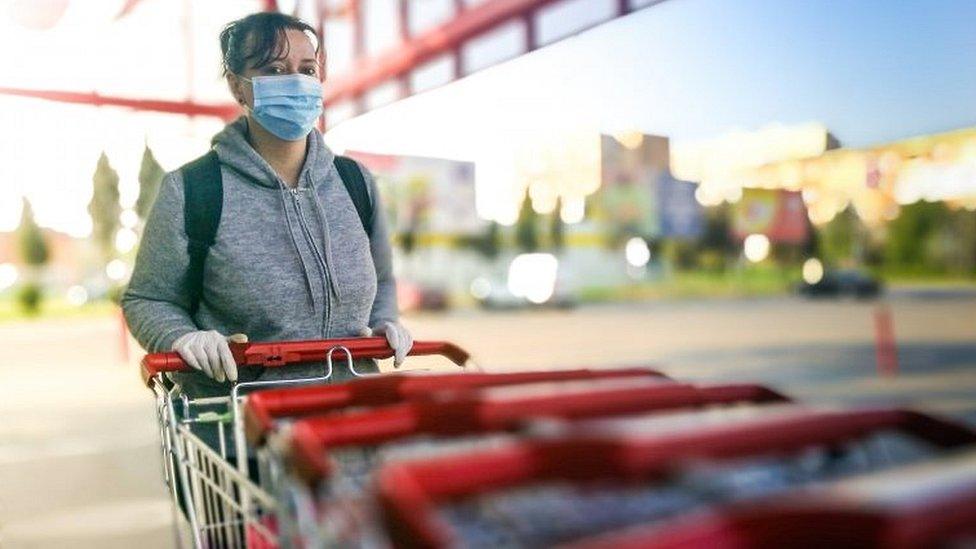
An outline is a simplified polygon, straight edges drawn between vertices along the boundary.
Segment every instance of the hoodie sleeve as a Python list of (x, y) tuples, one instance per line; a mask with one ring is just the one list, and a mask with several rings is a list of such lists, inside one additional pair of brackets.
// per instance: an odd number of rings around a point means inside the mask
[(187, 248), (187, 237), (184, 230), (183, 197), (182, 179), (177, 170), (166, 175), (161, 184), (159, 192), (147, 219), (131, 279), (122, 297), (121, 304), (126, 322), (134, 337), (147, 352), (161, 352), (171, 350), (172, 344), (177, 338), (187, 333), (199, 330), (188, 312), (190, 304), (185, 277), (189, 263)]
[(389, 230), (386, 220), (379, 191), (374, 177), (366, 167), (357, 162), (365, 178), (373, 209), (373, 217), (372, 234), (370, 240), (371, 252), (377, 276), (377, 291), (369, 319), (369, 326), (374, 327), (382, 321), (397, 321), (399, 316), (398, 310), (395, 279), (393, 274), (392, 255)]

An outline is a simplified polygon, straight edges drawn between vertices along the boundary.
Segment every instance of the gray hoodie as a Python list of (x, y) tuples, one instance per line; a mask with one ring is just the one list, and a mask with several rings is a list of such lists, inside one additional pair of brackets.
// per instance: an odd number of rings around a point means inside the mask
[[(175, 339), (195, 330), (216, 330), (223, 334), (244, 333), (252, 341), (315, 339), (355, 336), (362, 328), (398, 318), (388, 232), (374, 179), (362, 165), (374, 209), (372, 239), (367, 236), (352, 201), (333, 164), (334, 157), (317, 130), (310, 132), (306, 157), (296, 189), (289, 189), (246, 139), (247, 119), (242, 117), (228, 125), (212, 139), (220, 162), (223, 182), (223, 210), (216, 238), (205, 261), (202, 294), (197, 312), (191, 318), (186, 276), (189, 261), (183, 211), (183, 181), (179, 170), (167, 173), (146, 223), (132, 276), (121, 302), (125, 319), (136, 340), (149, 352), (169, 351)], [(321, 373), (322, 364), (241, 370), (239, 380), (301, 378)], [(227, 394), (228, 388), (198, 373), (173, 376), (190, 396)], [(349, 377), (344, 366), (336, 371), (339, 379)]]

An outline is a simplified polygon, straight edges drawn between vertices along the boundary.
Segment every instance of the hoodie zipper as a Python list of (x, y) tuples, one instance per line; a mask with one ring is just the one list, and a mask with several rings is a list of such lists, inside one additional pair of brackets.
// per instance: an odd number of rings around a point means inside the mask
[(322, 337), (326, 338), (330, 336), (325, 328), (331, 315), (331, 305), (330, 286), (327, 280), (328, 276), (325, 262), (313, 240), (311, 233), (307, 225), (307, 220), (301, 206), (299, 196), (301, 189), (295, 188), (288, 189), (293, 199), (293, 203), (299, 218), (299, 224), (310, 248), (317, 261), (317, 265), (319, 269), (324, 283), (322, 287), (325, 301), (325, 314), (322, 320), (321, 329)]

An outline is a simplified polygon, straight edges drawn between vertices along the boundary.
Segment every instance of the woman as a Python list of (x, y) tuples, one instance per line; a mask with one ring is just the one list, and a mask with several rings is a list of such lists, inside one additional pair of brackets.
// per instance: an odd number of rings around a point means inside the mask
[[(384, 334), (395, 351), (395, 365), (399, 365), (413, 344), (409, 332), (399, 323), (388, 233), (374, 179), (360, 166), (373, 216), (361, 217), (334, 163), (334, 156), (314, 126), (321, 113), (323, 65), (313, 28), (298, 19), (279, 13), (257, 13), (229, 24), (220, 35), (225, 77), (231, 92), (246, 113), (212, 138), (222, 188), (215, 238), (205, 253), (201, 275), (193, 275), (184, 216), (184, 170), (167, 173), (146, 224), (131, 280), (121, 302), (126, 320), (135, 338), (149, 352), (176, 350), (197, 372), (172, 376), (190, 397), (227, 395), (229, 382), (309, 377), (323, 374), (322, 363), (238, 371), (228, 346), (227, 334), (243, 333), (254, 341), (316, 339)], [(333, 380), (350, 377), (344, 366), (333, 373)], [(376, 372), (375, 362), (370, 361), (356, 367)]]

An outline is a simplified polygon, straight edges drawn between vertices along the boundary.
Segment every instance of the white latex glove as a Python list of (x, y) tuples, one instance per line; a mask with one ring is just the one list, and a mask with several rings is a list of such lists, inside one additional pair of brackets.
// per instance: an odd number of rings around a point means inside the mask
[(413, 346), (413, 337), (405, 327), (398, 322), (383, 321), (372, 328), (363, 328), (360, 333), (362, 336), (367, 337), (373, 335), (379, 336), (381, 335), (385, 336), (389, 345), (394, 351), (394, 366), (399, 367), (404, 361), (406, 356)]
[[(172, 349), (180, 354), (181, 358), (192, 367), (199, 370), (220, 383), (226, 380), (237, 381), (237, 366), (228, 344), (229, 338), (215, 330), (190, 332), (176, 339), (173, 344)], [(230, 337), (236, 341), (243, 335), (236, 334)]]

